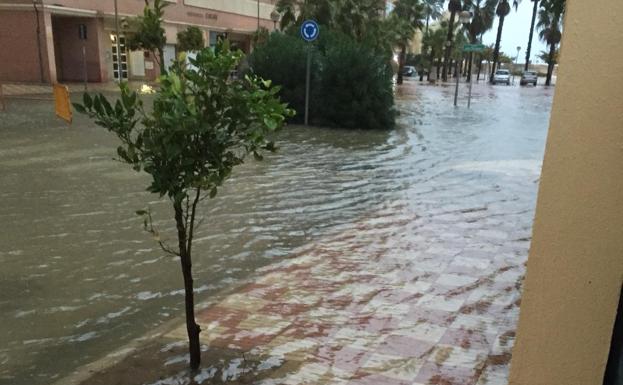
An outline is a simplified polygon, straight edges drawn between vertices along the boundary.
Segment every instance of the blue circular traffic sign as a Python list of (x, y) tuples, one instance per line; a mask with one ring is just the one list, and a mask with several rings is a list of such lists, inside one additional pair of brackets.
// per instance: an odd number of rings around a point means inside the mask
[(313, 20), (305, 20), (302, 25), (300, 31), (303, 39), (309, 42), (313, 41), (317, 39), (319, 35), (319, 27), (317, 23)]

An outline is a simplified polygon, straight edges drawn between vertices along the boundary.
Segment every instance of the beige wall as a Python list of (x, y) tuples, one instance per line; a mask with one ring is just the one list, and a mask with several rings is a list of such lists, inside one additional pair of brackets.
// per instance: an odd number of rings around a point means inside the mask
[[(171, 23), (188, 24), (236, 30), (254, 32), (257, 28), (257, 0), (178, 0), (169, 2), (169, 6), (165, 10), (165, 20)], [(94, 17), (99, 16), (110, 16), (114, 14), (114, 2), (110, 0), (59, 0), (49, 1), (45, 0), (45, 8), (56, 15), (63, 14), (74, 16)], [(141, 15), (145, 5), (144, 0), (118, 0), (118, 12), (121, 17)], [(274, 23), (269, 18), (274, 6), (275, 0), (260, 0), (260, 22), (261, 26), (271, 29)], [(32, 10), (32, 0), (0, 0), (0, 10)]]
[[(623, 276), (623, 77), (623, 35), (621, 31), (621, 18), (623, 14), (623, 0), (569, 0), (567, 11), (558, 80), (540, 188), (516, 345), (514, 349), (510, 380), (510, 385), (598, 385), (602, 383)], [(609, 64), (596, 71), (594, 66), (595, 58), (607, 58)]]

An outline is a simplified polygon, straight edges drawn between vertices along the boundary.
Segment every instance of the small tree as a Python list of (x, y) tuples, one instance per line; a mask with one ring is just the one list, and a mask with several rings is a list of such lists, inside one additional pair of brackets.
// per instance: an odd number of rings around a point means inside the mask
[(177, 35), (178, 49), (185, 52), (190, 51), (198, 51), (204, 48), (204, 43), (203, 32), (198, 27), (194, 26), (190, 26), (184, 31), (180, 31)]
[(161, 0), (154, 0), (153, 8), (149, 6), (149, 0), (145, 0), (145, 8), (142, 16), (137, 18), (137, 32), (128, 39), (128, 45), (130, 49), (135, 50), (139, 49), (149, 51), (157, 58), (161, 74), (164, 74), (166, 71), (164, 59), (164, 47), (166, 43), (166, 36), (165, 31), (162, 25), (164, 14), (164, 9), (168, 4)]
[(146, 111), (136, 93), (130, 91), (125, 83), (121, 84), (121, 98), (113, 105), (101, 94), (92, 97), (85, 93), (82, 105), (75, 104), (76, 110), (89, 116), (99, 125), (116, 134), (122, 143), (117, 150), (118, 157), (137, 171), (143, 171), (151, 175), (152, 181), (147, 190), (168, 198), (173, 206), (177, 233), (177, 247), (169, 246), (154, 228), (150, 210), (141, 210), (136, 213), (144, 218), (145, 230), (152, 234), (165, 252), (180, 258), (184, 281), (186, 322), (189, 344), (191, 370), (196, 370), (200, 364), (200, 326), (195, 322), (192, 268), (192, 249), (197, 220), (198, 206), (203, 199), (215, 197), (218, 189), (228, 177), (236, 165), (242, 164), (249, 153), (261, 160), (261, 150), (275, 151), (275, 147), (268, 137), (283, 126), (286, 117), (294, 114), (275, 97), (279, 89), (271, 86), (271, 82), (248, 76), (240, 80), (230, 80), (230, 71), (236, 67), (243, 55), (239, 52), (232, 52), (224, 43), (214, 54), (210, 49), (202, 49), (195, 59), (189, 59), (194, 69), (185, 65), (185, 59), (175, 63), (168, 75), (161, 76), (161, 86), (153, 102), (153, 109)]

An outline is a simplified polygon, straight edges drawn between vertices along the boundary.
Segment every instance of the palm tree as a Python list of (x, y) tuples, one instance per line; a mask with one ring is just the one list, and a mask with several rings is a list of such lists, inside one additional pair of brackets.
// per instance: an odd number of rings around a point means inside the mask
[[(511, 7), (508, 0), (499, 0), (496, 10), (496, 14), (499, 18), (499, 22), (496, 40), (495, 46), (493, 54), (493, 59), (491, 69), (491, 74), (490, 81), (492, 81), (496, 70), (496, 66), (498, 62), (500, 50), (500, 45), (501, 41), (504, 22), (506, 16), (510, 13)], [(518, 5), (521, 0), (513, 0), (513, 7), (517, 10)]]
[(427, 33), (429, 29), (429, 23), (431, 19), (436, 20), (442, 17), (444, 0), (423, 0), (424, 9), (424, 13), (426, 16), (425, 33)]
[(454, 24), (456, 14), (462, 10), (462, 4), (461, 0), (450, 0), (448, 5), (448, 9), (450, 12), (450, 18), (448, 24), (447, 36), (445, 53), (444, 58), (442, 74), (442, 80), (445, 81), (447, 80), (448, 66), (449, 61), (451, 52), (452, 40), (453, 40)]
[(440, 73), (441, 62), (443, 54), (443, 50), (446, 39), (448, 25), (445, 21), (441, 23), (440, 28), (429, 30), (422, 39), (423, 51), (430, 52), (428, 62), (427, 60), (428, 68), (428, 75), (427, 79), (430, 80), (433, 66), (437, 61), (436, 79), (439, 79)]
[(281, 13), (281, 19), (280, 24), (281, 30), (284, 30), (290, 26), (295, 24), (297, 20), (297, 14), (300, 3), (296, 0), (279, 0), (276, 4), (275, 8), (280, 15)]
[(542, 0), (541, 4), (542, 8), (539, 13), (539, 20), (537, 26), (539, 30), (539, 35), (540, 39), (546, 42), (550, 46), (549, 55), (547, 76), (545, 85), (550, 86), (552, 75), (555, 63), (556, 49), (557, 44), (561, 41), (563, 16), (565, 11), (565, 0)]
[(382, 0), (341, 0), (337, 1), (333, 0), (323, 0), (319, 2), (327, 2), (329, 7), (334, 7), (333, 24), (332, 26), (353, 37), (358, 41), (362, 41), (368, 34), (371, 29), (373, 22), (381, 20), (382, 11), (385, 7), (385, 2)]
[(486, 61), (489, 66), (492, 59), (493, 53), (493, 46), (491, 45), (486, 47), (485, 47), (484, 51), (479, 55), (480, 61), (479, 61), (477, 77), (477, 81), (479, 81), (482, 68), (482, 61)]
[[(551, 60), (549, 51), (541, 51), (537, 56), (537, 58), (544, 62), (549, 64)], [(553, 57), (553, 65), (558, 64), (558, 61), (559, 49), (556, 49), (555, 53)]]
[(313, 18), (320, 24), (340, 31), (360, 41), (371, 33), (381, 19), (382, 13), (386, 3), (382, 0), (316, 0), (312, 1), (300, 0), (278, 0), (276, 4), (276, 9), (281, 15), (281, 29), (286, 30), (300, 24), (304, 19)]
[(526, 54), (526, 59), (524, 69), (526, 72), (529, 68), (530, 60), (533, 35), (540, 0), (530, 0), (534, 3), (533, 8), (533, 12), (532, 16), (528, 42)]
[(408, 43), (413, 37), (417, 29), (421, 30), (423, 26), (422, 20), (424, 16), (424, 7), (419, 0), (398, 0), (392, 13), (392, 17), (396, 19), (394, 25), (396, 29), (397, 42), (401, 50), (399, 57), (399, 61), (397, 81), (398, 84), (402, 84), (403, 80), (403, 76), (402, 72), (406, 56), (406, 48)]
[[(464, 9), (471, 12), (472, 18), (470, 22), (467, 26), (467, 32), (469, 37), (470, 43), (477, 43), (479, 35), (481, 37), (485, 32), (492, 28), (495, 15), (496, 7), (498, 0), (464, 0)], [(470, 53), (469, 65), (467, 79), (468, 83), (471, 80), (473, 53)], [(481, 66), (479, 63), (479, 72)]]

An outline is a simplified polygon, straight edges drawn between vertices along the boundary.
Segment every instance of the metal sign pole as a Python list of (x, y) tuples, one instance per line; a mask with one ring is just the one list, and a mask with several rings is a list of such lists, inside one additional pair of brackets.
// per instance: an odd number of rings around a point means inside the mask
[(311, 69), (311, 43), (308, 43), (307, 56), (306, 80), (306, 85), (305, 108), (305, 121), (304, 123), (306, 127), (309, 122), (309, 99), (310, 91)]
[[(471, 106), (472, 87), (472, 75), (471, 70), (468, 75), (470, 80), (469, 85), (468, 105), (468, 108), (472, 107)], [(470, 52), (470, 70), (472, 66), (471, 65), (473, 61), (473, 52)]]
[(456, 108), (457, 104), (458, 95), (459, 85), (460, 74), (459, 67), (459, 62), (458, 59), (455, 65), (456, 73), (456, 81), (454, 99), (454, 105)]
[(310, 92), (311, 75), (312, 53), (312, 42), (318, 38), (319, 32), (319, 26), (315, 21), (311, 20), (305, 20), (301, 26), (300, 32), (301, 36), (307, 43), (307, 55), (306, 78), (305, 105), (305, 110), (304, 123), (306, 127), (309, 123), (309, 114)]

